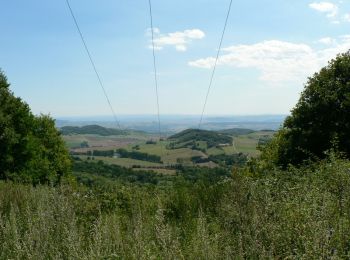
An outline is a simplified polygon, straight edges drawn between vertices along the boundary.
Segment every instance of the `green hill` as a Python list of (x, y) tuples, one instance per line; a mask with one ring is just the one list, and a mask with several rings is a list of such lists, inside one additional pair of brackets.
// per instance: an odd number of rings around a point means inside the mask
[(119, 135), (124, 135), (127, 133), (126, 132), (121, 130), (109, 128), (107, 128), (97, 125), (89, 125), (81, 127), (67, 126), (60, 128), (60, 132), (64, 135), (79, 134), (91, 134), (104, 136)]
[(207, 143), (207, 147), (209, 148), (217, 146), (224, 144), (232, 144), (233, 139), (229, 135), (213, 131), (202, 130), (196, 129), (187, 129), (177, 134), (173, 135), (168, 138), (170, 141), (174, 141), (176, 145), (177, 144), (189, 145), (195, 142), (205, 142)]

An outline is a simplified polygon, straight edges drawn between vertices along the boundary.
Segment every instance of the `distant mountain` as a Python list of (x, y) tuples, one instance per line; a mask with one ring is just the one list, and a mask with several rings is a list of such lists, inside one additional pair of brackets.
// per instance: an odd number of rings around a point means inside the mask
[(111, 128), (107, 128), (97, 125), (88, 125), (86, 126), (79, 127), (71, 126), (65, 126), (61, 128), (60, 127), (60, 131), (63, 135), (80, 134), (91, 134), (104, 136), (119, 135), (125, 135), (126, 131)]
[(226, 134), (213, 131), (202, 130), (196, 129), (188, 129), (181, 132), (171, 136), (168, 139), (173, 141), (178, 144), (184, 143), (184, 144), (188, 143), (189, 144), (195, 142), (204, 141), (207, 143), (207, 147), (209, 148), (224, 144), (232, 144), (233, 139), (232, 138), (232, 137)]

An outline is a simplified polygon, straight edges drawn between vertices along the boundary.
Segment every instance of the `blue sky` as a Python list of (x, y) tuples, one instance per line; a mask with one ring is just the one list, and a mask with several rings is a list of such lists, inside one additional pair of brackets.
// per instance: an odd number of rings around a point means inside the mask
[[(241, 0), (234, 1), (216, 74), (206, 109), (207, 115), (286, 114), (295, 105), (308, 77), (318, 70), (337, 54), (350, 48), (350, 1), (274, 0)], [(49, 113), (54, 116), (109, 115), (110, 111), (83, 48), (64, 0), (54, 1), (35, 0), (27, 1), (3, 1), (1, 6), (0, 25), (1, 32), (0, 49), (0, 68), (5, 71), (16, 95), (28, 102), (34, 113)], [(70, 0), (72, 6), (108, 92), (114, 108), (118, 114), (156, 114), (156, 109), (149, 25), (148, 1)], [(229, 2), (228, 0), (179, 0), (175, 1), (153, 0), (153, 5), (159, 84), (160, 108), (162, 114), (200, 114), (209, 82), (212, 67)]]

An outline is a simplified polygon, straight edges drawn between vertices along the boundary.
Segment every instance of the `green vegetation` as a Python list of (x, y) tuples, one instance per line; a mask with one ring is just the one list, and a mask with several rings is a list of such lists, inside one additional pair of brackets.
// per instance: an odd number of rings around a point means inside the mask
[(113, 157), (115, 153), (115, 151), (113, 150), (94, 150), (91, 152), (92, 151), (88, 151), (86, 154), (89, 156), (96, 156)]
[(86, 125), (88, 126), (77, 127), (71, 126), (67, 126), (60, 128), (60, 132), (64, 135), (80, 134), (84, 135), (85, 134), (99, 135), (103, 136), (120, 135), (125, 135), (126, 133), (127, 132), (123, 131), (117, 129), (107, 128), (97, 125)]
[(194, 129), (189, 129), (183, 131), (168, 138), (168, 139), (174, 141), (172, 142), (174, 143), (170, 144), (170, 148), (175, 148), (192, 147), (192, 145), (195, 149), (196, 147), (197, 146), (195, 142), (199, 142), (203, 141), (207, 143), (207, 147), (210, 148), (225, 144), (232, 144), (232, 137), (225, 134), (222, 134), (217, 132), (204, 130)]
[(292, 111), (292, 114), (285, 121), (283, 127), (278, 133), (276, 139), (271, 143), (266, 152), (268, 159), (273, 161), (282, 167), (286, 167), (290, 164), (297, 165), (307, 160), (315, 160), (326, 157), (325, 151), (334, 148), (343, 153), (350, 159), (350, 97), (350, 51), (332, 60), (319, 72), (309, 79), (298, 103)]
[(224, 154), (210, 155), (209, 157), (193, 156), (191, 159), (193, 163), (198, 164), (208, 163), (212, 162), (222, 167), (234, 167), (232, 166), (239, 167), (243, 167), (247, 162), (247, 156), (241, 153), (229, 155)]
[(171, 185), (160, 185), (120, 184), (116, 182), (96, 184), (97, 180), (88, 188), (81, 186), (64, 186), (53, 188), (42, 186), (34, 187), (7, 183), (0, 183), (0, 213), (1, 217), (0, 234), (0, 259), (166, 259), (183, 258), (187, 259), (266, 258), (322, 259), (329, 258), (337, 259), (349, 257), (350, 225), (350, 188), (349, 161), (334, 159), (307, 168), (284, 171), (276, 169), (267, 173), (252, 171), (235, 172), (232, 177), (216, 182), (178, 180)]
[(80, 144), (80, 148), (88, 148), (89, 147), (89, 143), (86, 141), (84, 141)]
[(118, 149), (117, 152), (120, 156), (120, 158), (129, 158), (138, 160), (151, 162), (158, 163), (162, 163), (161, 158), (160, 156), (155, 155), (151, 155), (149, 154), (136, 151), (134, 151), (128, 152), (127, 150), (123, 149)]
[(157, 144), (157, 142), (153, 140), (149, 140), (145, 142), (147, 143), (145, 144)]
[(70, 171), (70, 160), (63, 141), (55, 127), (54, 120), (49, 117), (44, 115), (38, 116), (34, 116), (30, 110), (29, 106), (19, 98), (15, 97), (9, 89), (10, 86), (4, 74), (0, 70), (0, 179), (7, 179), (35, 184), (42, 183), (56, 183), (60, 181), (62, 177), (67, 176)]
[(169, 170), (175, 170), (175, 174), (170, 175), (164, 174), (160, 174), (156, 172), (140, 168), (136, 171), (115, 165), (105, 164), (103, 161), (93, 162), (82, 161), (78, 159), (75, 159), (73, 170), (75, 175), (78, 177), (78, 181), (92, 187), (96, 185), (95, 180), (101, 181), (100, 177), (104, 177), (104, 180), (110, 184), (114, 180), (114, 184), (119, 183), (155, 184), (167, 186), (172, 185), (180, 181), (195, 183), (200, 181), (213, 184), (230, 176), (230, 171), (226, 168), (218, 168), (214, 169), (190, 167), (186, 167), (179, 165), (168, 166)]
[(242, 153), (237, 153), (239, 154), (227, 155), (226, 154), (210, 155), (208, 158), (208, 160), (213, 162), (217, 164), (225, 167), (229, 166), (234, 167), (232, 166), (238, 167), (242, 167), (246, 164), (248, 159), (246, 155)]
[[(104, 164), (103, 161), (94, 162), (78, 161), (75, 161), (73, 169), (78, 181), (88, 186), (93, 187), (97, 185), (102, 186), (109, 182), (116, 180), (120, 182), (140, 183), (144, 184), (148, 183), (153, 184), (157, 184), (158, 182), (157, 176), (154, 172), (148, 171), (136, 171), (115, 165)], [(101, 176), (103, 178), (101, 181)]]

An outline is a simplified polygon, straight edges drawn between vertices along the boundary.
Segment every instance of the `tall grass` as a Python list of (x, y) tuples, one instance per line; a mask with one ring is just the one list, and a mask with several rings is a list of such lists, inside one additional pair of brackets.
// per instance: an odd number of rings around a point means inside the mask
[(9, 183), (0, 183), (0, 259), (238, 259), (242, 258), (333, 259), (350, 257), (350, 162), (333, 159), (307, 168), (282, 171), (275, 169), (264, 175), (245, 171), (233, 173), (232, 178), (213, 185), (179, 183), (167, 188), (118, 185), (111, 188), (91, 190), (87, 188), (70, 186), (52, 187), (41, 186), (35, 187)]

